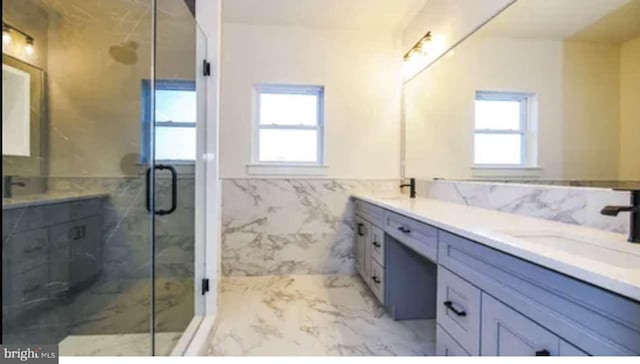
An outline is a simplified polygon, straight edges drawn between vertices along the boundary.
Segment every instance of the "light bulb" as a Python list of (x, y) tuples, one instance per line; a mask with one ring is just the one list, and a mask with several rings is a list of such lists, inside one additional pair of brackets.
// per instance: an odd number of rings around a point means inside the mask
[(432, 46), (430, 38), (425, 38), (419, 43), (418, 47), (418, 51), (424, 55), (428, 55), (431, 51)]
[(25, 53), (28, 55), (32, 55), (34, 52), (33, 39), (29, 38), (26, 41), (25, 49)]
[(3, 33), (2, 37), (3, 41), (3, 45), (9, 45), (12, 41), (12, 37), (10, 32), (9, 29), (5, 28), (3, 28)]

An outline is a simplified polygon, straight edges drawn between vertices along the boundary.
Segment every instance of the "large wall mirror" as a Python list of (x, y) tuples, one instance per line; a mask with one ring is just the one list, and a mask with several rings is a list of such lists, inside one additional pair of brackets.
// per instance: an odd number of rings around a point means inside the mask
[(640, 186), (640, 45), (640, 0), (518, 0), (460, 44), (405, 84), (405, 176), (423, 178), (535, 181), (545, 183), (580, 182), (614, 186)]
[(37, 67), (7, 55), (3, 53), (2, 82), (2, 157), (3, 176), (14, 175), (33, 177), (43, 177), (44, 160), (43, 131), (43, 71)]

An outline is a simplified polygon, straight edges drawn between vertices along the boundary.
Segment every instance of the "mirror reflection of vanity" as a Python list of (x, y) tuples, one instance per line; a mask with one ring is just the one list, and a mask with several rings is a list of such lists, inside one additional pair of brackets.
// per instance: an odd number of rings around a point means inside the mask
[(405, 175), (422, 179), (491, 180), (630, 188), (640, 188), (640, 0), (583, 1), (519, 0), (405, 84)]

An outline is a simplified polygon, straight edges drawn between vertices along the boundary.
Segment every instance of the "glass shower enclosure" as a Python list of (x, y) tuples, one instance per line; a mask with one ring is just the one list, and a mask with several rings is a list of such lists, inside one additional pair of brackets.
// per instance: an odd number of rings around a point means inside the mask
[(195, 316), (194, 307), (202, 297), (194, 278), (195, 257), (196, 222), (205, 212), (195, 210), (196, 184), (204, 183), (204, 177), (195, 173), (205, 124), (206, 38), (195, 21), (194, 0), (3, 0), (3, 65), (2, 344), (58, 344), (62, 355), (169, 355), (188, 340), (182, 334)]

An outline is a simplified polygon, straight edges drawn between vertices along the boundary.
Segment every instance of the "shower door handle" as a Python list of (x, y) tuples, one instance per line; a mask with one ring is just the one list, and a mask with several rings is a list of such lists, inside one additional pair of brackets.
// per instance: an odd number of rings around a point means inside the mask
[[(146, 175), (147, 193), (146, 206), (148, 211), (156, 215), (167, 215), (172, 213), (176, 210), (177, 206), (177, 173), (174, 167), (169, 165), (158, 164), (153, 167), (148, 169)], [(158, 210), (152, 211), (151, 205), (150, 186), (151, 176), (152, 170), (169, 170), (171, 174), (171, 207), (168, 209)], [(155, 188), (154, 190), (154, 196), (155, 194)]]

